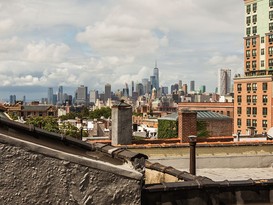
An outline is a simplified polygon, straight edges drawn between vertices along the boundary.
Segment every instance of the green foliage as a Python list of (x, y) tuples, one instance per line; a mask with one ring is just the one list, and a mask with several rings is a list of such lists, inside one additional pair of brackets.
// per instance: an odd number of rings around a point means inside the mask
[(111, 115), (111, 108), (107, 107), (102, 107), (104, 108), (94, 110), (94, 111), (89, 112), (89, 118), (92, 119), (96, 119), (94, 118), (98, 119), (102, 117), (103, 116), (105, 118), (109, 118)]
[(209, 131), (207, 129), (207, 123), (204, 121), (197, 121), (197, 137), (209, 137)]
[(50, 116), (44, 117), (39, 116), (37, 117), (31, 117), (26, 120), (26, 124), (31, 124), (37, 127), (41, 128), (50, 132), (54, 132), (58, 133), (59, 132), (59, 128), (58, 123), (56, 118)]
[(178, 123), (177, 121), (165, 120), (158, 120), (158, 138), (174, 138), (178, 136)]
[(80, 117), (78, 115), (80, 114), (75, 112), (69, 112), (71, 113), (67, 113), (66, 115), (63, 115), (59, 117), (61, 121), (67, 120), (70, 119), (75, 119), (76, 117)]
[(86, 131), (79, 129), (75, 126), (73, 125), (69, 122), (64, 122), (60, 127), (60, 133), (65, 135), (68, 136), (73, 137), (79, 139), (82, 137), (87, 137), (88, 135), (88, 133)]

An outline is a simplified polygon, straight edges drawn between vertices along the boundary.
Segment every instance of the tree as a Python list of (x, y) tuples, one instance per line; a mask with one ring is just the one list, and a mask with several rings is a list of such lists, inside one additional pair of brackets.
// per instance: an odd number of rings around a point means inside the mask
[(26, 124), (31, 124), (42, 129), (46, 130), (50, 132), (54, 132), (58, 133), (59, 132), (59, 128), (58, 123), (56, 118), (50, 116), (44, 117), (39, 116), (37, 117), (31, 117), (26, 120)]
[(73, 137), (79, 139), (82, 137), (87, 137), (88, 135), (88, 134), (85, 130), (79, 129), (75, 126), (73, 125), (69, 122), (63, 122), (61, 126), (60, 127), (60, 133), (65, 135), (68, 136)]
[(107, 107), (102, 107), (104, 108), (94, 110), (93, 112), (92, 110), (89, 114), (89, 118), (94, 119), (98, 119), (102, 117), (103, 116), (105, 118), (109, 118), (111, 115), (111, 108)]

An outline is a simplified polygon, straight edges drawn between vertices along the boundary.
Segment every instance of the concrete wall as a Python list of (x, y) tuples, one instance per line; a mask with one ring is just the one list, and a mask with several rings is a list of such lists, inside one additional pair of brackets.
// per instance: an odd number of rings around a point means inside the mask
[[(0, 141), (0, 200), (1, 204), (72, 204), (82, 204), (86, 205), (93, 204), (140, 204), (141, 186), (141, 180), (130, 177), (123, 176), (109, 170), (110, 164), (108, 167), (95, 162), (93, 164), (99, 168), (93, 168), (82, 163), (75, 163), (61, 158), (66, 158), (61, 153), (55, 154), (56, 158), (34, 152), (28, 148), (24, 148), (7, 144)], [(106, 171), (101, 169), (104, 166)], [(118, 171), (122, 174), (122, 169)]]

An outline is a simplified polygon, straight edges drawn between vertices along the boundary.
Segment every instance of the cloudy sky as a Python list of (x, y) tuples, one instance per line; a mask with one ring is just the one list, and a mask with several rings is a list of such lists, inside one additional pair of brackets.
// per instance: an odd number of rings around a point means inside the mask
[(184, 84), (192, 80), (196, 80), (196, 86), (206, 85), (208, 91), (214, 91), (217, 84), (217, 74), (219, 68), (231, 68), (233, 73), (243, 73), (243, 34), (244, 4), (242, 0), (230, 0), (226, 1), (210, 0), (80, 0), (0, 0), (0, 100), (8, 98), (10, 94), (16, 94), (18, 99), (25, 95), (29, 99), (39, 99), (47, 96), (47, 87), (54, 87), (54, 93), (59, 85), (63, 85), (66, 93), (73, 94), (76, 87), (83, 84), (90, 89), (97, 89), (102, 91), (106, 83), (110, 83), (113, 90), (123, 88), (127, 81), (128, 85), (132, 80), (140, 83), (142, 78), (151, 76), (156, 60), (160, 73), (160, 85), (169, 86), (181, 80)]

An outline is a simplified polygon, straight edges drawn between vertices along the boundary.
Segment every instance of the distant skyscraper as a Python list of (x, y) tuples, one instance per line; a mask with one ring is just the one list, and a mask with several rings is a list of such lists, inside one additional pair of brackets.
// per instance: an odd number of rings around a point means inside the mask
[(98, 91), (95, 90), (91, 90), (90, 93), (90, 98), (89, 96), (90, 102), (90, 103), (94, 103), (95, 105), (97, 98), (98, 100)]
[(12, 105), (16, 104), (16, 95), (10, 95), (10, 104)]
[(219, 70), (218, 87), (218, 94), (221, 96), (223, 96), (229, 93), (230, 93), (231, 85), (231, 70), (229, 69), (221, 69)]
[(76, 104), (86, 104), (87, 102), (87, 92), (88, 88), (83, 85), (81, 85), (81, 86), (77, 88), (76, 93), (75, 100), (76, 98)]
[(136, 83), (136, 91), (138, 94), (138, 96), (144, 95), (143, 83), (142, 85), (142, 83), (138, 83), (137, 85)]
[(151, 90), (154, 88), (156, 88), (156, 80), (155, 76), (150, 76), (151, 88), (148, 90), (150, 90), (149, 93), (151, 93)]
[(111, 86), (108, 82), (105, 86), (105, 93), (104, 98), (104, 102), (107, 102), (108, 99), (111, 98)]
[(132, 81), (131, 84), (131, 95), (133, 95), (134, 90), (135, 92), (134, 86), (135, 88), (134, 83), (134, 81)]
[(178, 90), (179, 85), (177, 83), (173, 85), (171, 85), (171, 93), (179, 91)]
[(187, 84), (183, 84), (182, 87), (182, 89), (184, 93), (184, 95), (187, 95), (188, 91), (188, 89)]
[(195, 81), (190, 81), (190, 91), (195, 91)]
[(147, 78), (143, 78), (142, 81), (144, 92), (144, 94), (148, 93), (146, 94), (150, 93), (150, 87), (151, 87), (149, 83), (149, 80)]
[(200, 91), (201, 93), (205, 93), (206, 91), (206, 87), (207, 86), (204, 85), (200, 86)]
[(179, 84), (179, 89), (182, 89), (182, 80), (179, 80), (178, 86)]
[(167, 95), (168, 93), (168, 87), (162, 87), (162, 94)]
[(47, 100), (48, 104), (53, 104), (53, 89), (54, 88), (50, 87), (48, 89), (48, 95)]
[(57, 94), (53, 94), (53, 105), (56, 105), (57, 104), (57, 100), (58, 98)]
[(63, 104), (63, 86), (59, 86), (58, 91), (58, 104)]
[(153, 75), (155, 78), (155, 86), (154, 86), (158, 92), (159, 88), (159, 69), (157, 67), (157, 61), (155, 64), (155, 67), (153, 71)]

